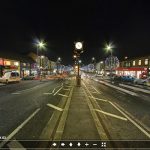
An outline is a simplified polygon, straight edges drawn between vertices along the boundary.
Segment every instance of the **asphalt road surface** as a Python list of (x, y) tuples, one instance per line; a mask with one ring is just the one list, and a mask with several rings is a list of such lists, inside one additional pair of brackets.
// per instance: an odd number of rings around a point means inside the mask
[[(23, 81), (19, 83), (10, 84), (0, 87), (0, 139), (1, 137), (0, 149), (9, 148), (7, 149), (16, 148), (25, 149), (25, 147), (30, 147), (51, 148), (49, 147), (55, 148), (58, 144), (65, 148), (65, 144), (71, 147), (76, 144), (76, 148), (86, 148), (95, 143), (79, 142), (81, 140), (97, 140), (95, 141), (104, 140), (106, 141), (111, 140), (126, 140), (130, 141), (141, 140), (150, 140), (150, 103), (146, 98), (150, 95), (135, 91), (133, 92), (137, 92), (138, 96), (132, 95), (102, 84), (91, 79), (83, 78), (81, 87), (75, 87), (76, 83), (74, 78), (69, 78), (69, 77), (63, 80), (46, 80), (41, 82), (37, 80), (27, 81)], [(77, 143), (63, 143), (51, 142), (56, 140), (58, 141), (63, 140), (75, 140)], [(103, 142), (101, 146), (106, 146)]]

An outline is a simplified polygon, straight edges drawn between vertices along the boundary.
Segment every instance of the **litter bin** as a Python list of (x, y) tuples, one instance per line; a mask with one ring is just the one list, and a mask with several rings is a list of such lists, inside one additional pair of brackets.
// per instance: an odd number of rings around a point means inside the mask
[(81, 75), (77, 76), (76, 77), (76, 84), (77, 86), (81, 86)]

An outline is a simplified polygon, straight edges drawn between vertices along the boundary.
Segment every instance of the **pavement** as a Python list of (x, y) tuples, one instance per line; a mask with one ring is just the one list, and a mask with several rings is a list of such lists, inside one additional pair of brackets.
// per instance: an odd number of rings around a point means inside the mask
[(65, 126), (65, 127), (62, 139), (65, 140), (77, 140), (75, 139), (82, 140), (99, 140), (100, 138), (97, 131), (96, 127), (93, 121), (92, 115), (90, 111), (89, 107), (86, 100), (87, 98), (82, 87), (76, 87), (75, 85), (73, 92), (71, 101), (68, 114), (67, 120)]

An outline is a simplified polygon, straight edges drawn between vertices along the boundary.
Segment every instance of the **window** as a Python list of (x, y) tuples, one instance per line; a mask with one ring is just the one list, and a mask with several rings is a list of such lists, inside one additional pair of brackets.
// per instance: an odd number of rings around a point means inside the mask
[(141, 65), (141, 60), (139, 60), (138, 65)]
[(145, 59), (145, 65), (148, 65), (148, 59)]
[(133, 61), (133, 66), (135, 66), (135, 61)]
[(15, 77), (17, 75), (14, 73), (15, 72), (11, 73), (11, 77)]
[(19, 76), (19, 73), (17, 72), (16, 71), (16, 76), (20, 77)]

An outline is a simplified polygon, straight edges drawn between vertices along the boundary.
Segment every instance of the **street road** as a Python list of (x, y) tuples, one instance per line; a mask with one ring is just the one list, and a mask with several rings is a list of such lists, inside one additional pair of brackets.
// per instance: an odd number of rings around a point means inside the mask
[[(111, 139), (136, 140), (148, 139), (145, 135), (140, 133), (140, 128), (138, 131), (134, 124), (129, 124), (129, 121), (125, 121), (125, 118), (129, 119), (121, 112), (124, 112), (127, 116), (131, 118), (139, 124), (146, 130), (150, 133), (150, 102), (148, 101), (147, 100), (148, 94), (146, 94), (134, 91), (138, 96), (132, 95), (131, 96), (130, 91), (132, 92), (133, 90), (128, 89), (129, 92), (127, 93), (121, 91), (102, 84), (96, 81), (91, 80), (89, 79), (85, 79), (85, 83), (86, 83), (88, 88), (90, 85), (90, 87), (89, 91), (93, 91), (92, 95), (96, 98), (97, 103), (102, 111), (112, 114), (117, 115), (111, 118), (107, 113), (104, 117), (106, 118), (103, 120), (106, 125), (105, 126), (109, 132)], [(118, 117), (118, 120), (113, 118)], [(118, 84), (114, 86), (118, 87)], [(95, 89), (98, 92), (94, 92)], [(103, 113), (99, 111), (99, 113), (103, 114)], [(121, 118), (117, 116), (125, 117)], [(141, 93), (141, 97), (139, 96)]]
[[(0, 87), (0, 138), (5, 137), (0, 144), (0, 148), (12, 148), (39, 147), (50, 147), (52, 143), (48, 141), (63, 140), (139, 140), (150, 140), (150, 103), (148, 100), (149, 94), (133, 90), (126, 87), (119, 87), (125, 90), (118, 90), (119, 85), (108, 86), (96, 80), (87, 78), (83, 78), (81, 87), (75, 87), (76, 83), (74, 78), (69, 78), (69, 77), (63, 80), (46, 80), (41, 82), (37, 80), (29, 81), (23, 81), (20, 83), (4, 85)], [(46, 142), (35, 142), (30, 143), (29, 140), (46, 140)], [(53, 143), (52, 147), (57, 147), (57, 143)], [(88, 147), (90, 143), (84, 143), (84, 146)], [(76, 144), (79, 148), (81, 143), (77, 142)], [(63, 148), (66, 143), (62, 143)], [(72, 143), (67, 143), (72, 147)], [(28, 139), (28, 143), (24, 141)], [(118, 87), (116, 89), (112, 86)]]

